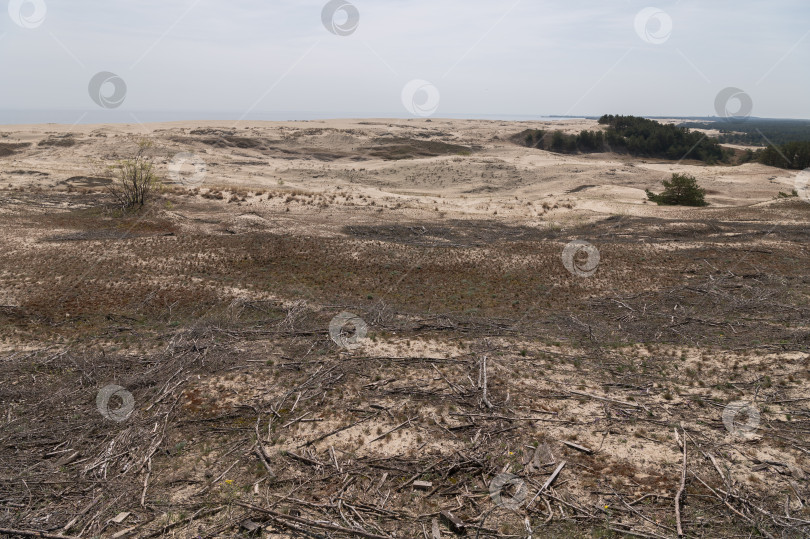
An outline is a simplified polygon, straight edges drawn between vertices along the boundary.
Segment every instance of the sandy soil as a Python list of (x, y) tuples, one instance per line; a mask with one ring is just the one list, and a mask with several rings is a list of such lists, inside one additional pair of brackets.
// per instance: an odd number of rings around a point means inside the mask
[[(524, 222), (540, 215), (537, 205), (570, 205), (584, 213), (644, 216), (662, 211), (647, 204), (644, 189), (660, 189), (660, 182), (674, 172), (692, 173), (707, 190), (713, 208), (743, 206), (770, 201), (781, 191), (791, 192), (796, 174), (756, 164), (733, 167), (710, 167), (689, 160), (679, 163), (657, 160), (640, 160), (614, 155), (564, 156), (511, 144), (509, 137), (527, 128), (559, 129), (568, 133), (600, 128), (595, 121), (513, 122), (434, 120), (339, 120), (269, 123), (174, 123), (139, 125), (20, 126), (0, 128), (0, 140), (5, 143), (29, 143), (33, 147), (0, 161), (0, 182), (13, 187), (65, 187), (75, 178), (101, 173), (112, 160), (127, 156), (137, 138), (147, 137), (154, 141), (164, 174), (178, 152), (194, 153), (205, 163), (206, 173), (199, 182), (190, 163), (180, 169), (182, 178), (202, 189), (240, 188), (255, 191), (282, 187), (316, 193), (364, 196), (378, 204), (399, 203), (416, 213), (438, 209), (449, 217), (490, 216)], [(428, 158), (392, 160), (371, 155), (376, 151), (398, 141), (437, 141), (470, 148), (469, 155), (439, 155)], [(45, 140), (73, 140), (73, 146), (36, 146)], [(568, 211), (559, 211), (545, 218), (560, 217)]]
[[(682, 479), (684, 442), (688, 454), (681, 508), (686, 537), (800, 537), (810, 531), (810, 410), (810, 279), (810, 203), (778, 196), (794, 189), (794, 173), (761, 165), (715, 166), (614, 155), (560, 155), (516, 145), (509, 138), (526, 129), (597, 130), (594, 121), (506, 122), (431, 119), (0, 127), (0, 506), (0, 528), (91, 536), (248, 537), (255, 523), (267, 537), (301, 537), (311, 533), (341, 537), (676, 537), (675, 501)], [(144, 138), (165, 185), (143, 210), (123, 213), (109, 196), (110, 166), (133, 155)], [(645, 189), (658, 190), (674, 171), (692, 174), (708, 192), (706, 208), (660, 207), (646, 202)], [(97, 395), (110, 383), (130, 391), (133, 409), (120, 423), (100, 413)], [(332, 322), (345, 311), (368, 327), (356, 348), (333, 335)], [(724, 416), (735, 402), (751, 403), (759, 415), (754, 428), (740, 430)], [(507, 473), (529, 491), (512, 506), (493, 494)], [(573, 240), (589, 240), (601, 253), (595, 268), (579, 254), (564, 258)]]

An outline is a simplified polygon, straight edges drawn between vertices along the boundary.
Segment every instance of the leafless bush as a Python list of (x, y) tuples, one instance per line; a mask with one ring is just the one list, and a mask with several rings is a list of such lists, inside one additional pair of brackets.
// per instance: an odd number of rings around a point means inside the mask
[(147, 154), (153, 143), (144, 140), (139, 142), (137, 151), (134, 156), (128, 159), (121, 160), (115, 168), (116, 172), (114, 180), (110, 186), (110, 190), (112, 194), (124, 209), (143, 206), (154, 189), (159, 186), (159, 180), (155, 173), (153, 159)]

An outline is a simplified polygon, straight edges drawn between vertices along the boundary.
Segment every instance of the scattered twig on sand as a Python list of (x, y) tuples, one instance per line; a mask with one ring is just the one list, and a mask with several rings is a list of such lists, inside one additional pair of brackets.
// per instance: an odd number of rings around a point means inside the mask
[(494, 408), (489, 400), (487, 394), (488, 377), (487, 368), (487, 355), (483, 355), (481, 362), (480, 368), (479, 379), (479, 384), (482, 391), (482, 402), (490, 409)]
[(687, 442), (685, 434), (682, 442), (683, 450), (683, 459), (681, 481), (679, 489), (675, 497), (675, 512), (677, 529), (677, 533), (680, 538), (684, 535), (681, 518), (681, 498), (685, 488), (687, 469)]
[(360, 530), (347, 528), (330, 524), (324, 523), (284, 514), (243, 502), (237, 502), (237, 504), (245, 508), (263, 513), (279, 523), (286, 524), (286, 521), (290, 521), (326, 530), (345, 533), (369, 539), (392, 539), (389, 537), (371, 533)]

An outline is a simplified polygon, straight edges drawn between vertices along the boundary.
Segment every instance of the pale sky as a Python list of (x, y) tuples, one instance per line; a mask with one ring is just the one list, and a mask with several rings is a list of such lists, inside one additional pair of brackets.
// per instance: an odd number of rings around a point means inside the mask
[[(0, 110), (88, 110), (96, 121), (147, 111), (164, 111), (169, 115), (184, 111), (228, 112), (235, 120), (246, 113), (307, 111), (326, 116), (381, 116), (598, 115), (609, 113), (655, 116), (716, 116), (715, 98), (724, 88), (737, 87), (750, 96), (753, 116), (810, 118), (808, 103), (810, 76), (810, 0), (643, 0), (350, 0), (359, 15), (359, 24), (336, 36), (322, 23), (324, 0), (1, 0), (10, 8), (0, 12)], [(87, 86), (98, 72), (111, 72), (127, 84), (123, 102), (115, 108), (95, 103)], [(434, 90), (413, 97), (422, 109), (414, 111), (403, 98), (403, 89), (413, 80), (428, 81)], [(338, 11), (335, 20), (339, 27), (348, 21), (346, 12)], [(113, 86), (107, 83), (100, 93), (112, 96)]]

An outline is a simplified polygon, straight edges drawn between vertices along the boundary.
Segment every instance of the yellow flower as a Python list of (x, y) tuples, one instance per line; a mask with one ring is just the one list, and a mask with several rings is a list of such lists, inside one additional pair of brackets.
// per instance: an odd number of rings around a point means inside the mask
[(225, 483), (229, 485), (233, 484), (233, 480), (226, 480)]

